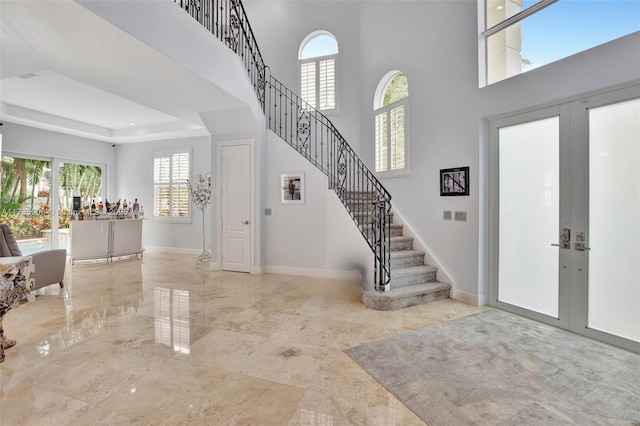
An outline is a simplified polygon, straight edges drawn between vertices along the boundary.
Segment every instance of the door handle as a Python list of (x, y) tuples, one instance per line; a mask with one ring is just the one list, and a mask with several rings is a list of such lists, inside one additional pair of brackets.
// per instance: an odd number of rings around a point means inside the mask
[(570, 249), (570, 232), (569, 228), (562, 228), (559, 236), (560, 242), (556, 244), (552, 243), (551, 246), (554, 246), (559, 247), (565, 249)]
[(586, 246), (585, 243), (585, 232), (577, 232), (576, 235), (576, 242), (574, 247), (576, 251), (584, 251), (591, 250), (591, 248)]
[(247, 220), (242, 222), (241, 223), (245, 225), (247, 225), (251, 223)]

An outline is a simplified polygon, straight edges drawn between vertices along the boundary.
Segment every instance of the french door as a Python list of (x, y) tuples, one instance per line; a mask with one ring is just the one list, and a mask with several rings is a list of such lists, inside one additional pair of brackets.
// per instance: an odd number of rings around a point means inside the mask
[(490, 305), (638, 352), (640, 346), (640, 86), (490, 122), (489, 170), (490, 198), (490, 262), (489, 301)]

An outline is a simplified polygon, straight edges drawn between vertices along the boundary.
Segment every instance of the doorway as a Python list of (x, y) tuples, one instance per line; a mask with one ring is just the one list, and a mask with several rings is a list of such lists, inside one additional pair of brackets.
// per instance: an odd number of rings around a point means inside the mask
[(490, 245), (489, 305), (640, 353), (640, 167), (640, 86), (493, 121), (489, 123)]
[(221, 269), (226, 271), (247, 272), (252, 272), (254, 245), (253, 204), (254, 184), (253, 140), (244, 140), (242, 141), (220, 142), (218, 146), (219, 170), (218, 182), (220, 182), (220, 252)]

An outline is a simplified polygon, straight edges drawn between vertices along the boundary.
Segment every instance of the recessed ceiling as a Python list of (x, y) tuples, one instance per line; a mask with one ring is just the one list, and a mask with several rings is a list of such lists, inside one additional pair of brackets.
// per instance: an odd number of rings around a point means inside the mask
[(0, 120), (116, 143), (206, 135), (208, 132), (199, 114), (241, 107), (245, 104), (210, 82), (169, 59), (125, 32), (74, 2), (46, 1), (12, 2), (2, 1), (0, 18)]

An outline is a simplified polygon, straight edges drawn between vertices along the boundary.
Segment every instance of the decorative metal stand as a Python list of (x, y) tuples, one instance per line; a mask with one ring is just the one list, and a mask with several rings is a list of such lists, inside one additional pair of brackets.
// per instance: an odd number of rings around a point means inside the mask
[(202, 213), (202, 239), (203, 251), (198, 258), (196, 262), (196, 266), (209, 261), (211, 258), (211, 254), (206, 250), (205, 235), (205, 214), (206, 206), (211, 203), (211, 177), (209, 176), (205, 177), (201, 175), (197, 175), (193, 183), (188, 181), (189, 189), (191, 195), (194, 203)]

